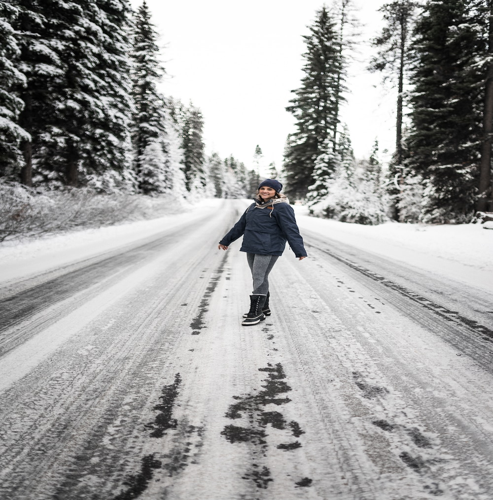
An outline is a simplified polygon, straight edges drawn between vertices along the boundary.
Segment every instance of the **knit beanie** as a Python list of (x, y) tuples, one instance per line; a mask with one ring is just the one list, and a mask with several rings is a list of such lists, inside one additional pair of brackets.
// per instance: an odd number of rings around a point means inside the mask
[(269, 187), (273, 189), (278, 193), (282, 190), (282, 184), (278, 181), (274, 179), (265, 179), (264, 181), (259, 184), (258, 189), (259, 189), (264, 186), (265, 186)]

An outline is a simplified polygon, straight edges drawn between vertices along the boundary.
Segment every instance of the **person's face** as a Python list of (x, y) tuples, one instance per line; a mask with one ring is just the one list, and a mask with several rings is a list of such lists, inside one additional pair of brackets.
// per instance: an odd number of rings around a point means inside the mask
[(274, 197), (276, 192), (273, 188), (266, 186), (262, 186), (259, 190), (259, 194), (262, 199), (266, 200)]

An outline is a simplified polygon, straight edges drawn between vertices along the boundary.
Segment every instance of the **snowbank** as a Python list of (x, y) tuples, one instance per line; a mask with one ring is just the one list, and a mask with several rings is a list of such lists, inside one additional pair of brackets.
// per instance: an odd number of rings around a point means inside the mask
[(324, 236), (372, 253), (407, 263), (416, 267), (446, 276), (456, 280), (465, 282), (472, 286), (479, 286), (493, 290), (493, 231), (484, 229), (482, 224), (442, 225), (437, 226), (417, 224), (390, 223), (374, 226), (351, 224), (308, 216), (306, 207), (296, 206), (297, 218), (301, 230), (312, 231)]
[(9, 241), (0, 243), (0, 283), (20, 279), (97, 255), (137, 241), (185, 223), (209, 211), (214, 212), (223, 201), (219, 199), (204, 199), (176, 213), (150, 220), (145, 220), (98, 228), (79, 230), (52, 235), (32, 240), (16, 241)]

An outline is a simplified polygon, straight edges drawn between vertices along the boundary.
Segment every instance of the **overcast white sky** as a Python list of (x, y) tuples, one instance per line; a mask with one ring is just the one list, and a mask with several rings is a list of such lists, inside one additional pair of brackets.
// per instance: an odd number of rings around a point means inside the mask
[[(291, 115), (285, 111), (293, 89), (299, 86), (303, 61), (301, 55), (305, 49), (302, 36), (307, 33), (307, 26), (313, 22), (316, 10), (324, 3), (317, 0), (250, 0), (246, 2), (227, 0), (183, 0), (177, 1), (147, 0), (160, 35), (160, 44), (163, 48), (163, 58), (169, 77), (162, 82), (161, 89), (164, 94), (176, 97), (187, 103), (191, 100), (203, 111), (205, 122), (205, 139), (208, 152), (217, 151), (223, 158), (232, 154), (250, 167), (255, 147), (259, 143), (267, 163), (274, 161), (280, 168), (287, 133), (294, 131), (294, 123)], [(344, 107), (341, 118), (348, 124), (357, 158), (368, 156), (375, 138), (379, 139), (382, 150), (386, 148), (392, 151), (394, 142), (394, 121), (393, 106), (396, 98), (394, 89), (382, 87), (380, 76), (368, 73), (365, 69), (371, 53), (368, 40), (377, 34), (382, 25), (381, 14), (376, 11), (386, 0), (355, 0), (359, 10), (359, 19), (363, 23), (359, 59), (350, 68), (348, 103)], [(141, 0), (131, 0), (135, 8), (141, 4)]]

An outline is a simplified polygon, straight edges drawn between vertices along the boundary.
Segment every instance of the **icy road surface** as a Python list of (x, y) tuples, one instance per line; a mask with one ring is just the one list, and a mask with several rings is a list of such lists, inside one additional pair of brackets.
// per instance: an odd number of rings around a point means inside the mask
[(0, 295), (0, 499), (80, 499), (103, 500), (131, 499), (214, 500), (292, 499), (415, 500), (435, 498), (492, 500), (493, 496), (493, 293), (461, 284), (338, 242), (311, 231), (303, 231), (310, 259), (299, 262), (288, 249), (271, 274), (272, 316), (256, 327), (241, 327), (240, 318), (247, 308), (251, 277), (237, 241), (227, 252), (217, 251), (217, 242), (243, 210), (245, 203), (231, 201), (216, 209), (205, 209), (183, 224), (77, 262), (66, 262), (41, 274), (2, 285)]

